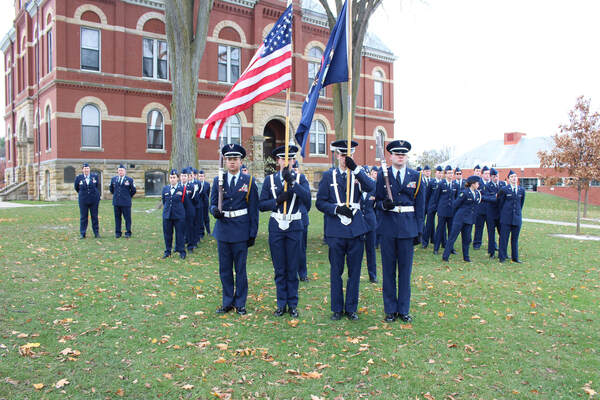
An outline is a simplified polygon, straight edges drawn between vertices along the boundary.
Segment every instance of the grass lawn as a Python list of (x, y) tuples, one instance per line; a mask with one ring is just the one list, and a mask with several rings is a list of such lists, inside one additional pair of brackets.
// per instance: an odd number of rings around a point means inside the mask
[[(164, 248), (160, 211), (144, 212), (156, 205), (157, 199), (135, 199), (133, 213), (133, 239), (114, 239), (112, 206), (108, 200), (100, 204), (101, 239), (78, 240), (78, 210), (76, 202), (59, 202), (53, 207), (0, 209), (0, 399), (129, 398), (139, 399), (274, 398), (317, 398), (522, 399), (588, 398), (593, 390), (600, 391), (599, 316), (600, 294), (600, 243), (549, 237), (550, 233), (573, 233), (575, 228), (525, 223), (520, 236), (522, 265), (488, 260), (485, 250), (472, 251), (470, 264), (463, 263), (459, 253), (446, 264), (429, 250), (417, 249), (413, 271), (412, 307), (413, 325), (384, 324), (381, 286), (369, 283), (364, 262), (361, 285), (359, 321), (330, 321), (328, 249), (321, 241), (323, 216), (312, 208), (308, 252), (310, 282), (300, 282), (300, 320), (271, 316), (275, 306), (275, 289), (266, 233), (267, 215), (262, 214), (260, 233), (248, 259), (249, 290), (248, 315), (241, 317), (232, 313), (219, 317), (213, 312), (221, 303), (215, 239), (205, 239), (199, 250), (184, 261), (174, 258), (160, 260)], [(551, 196), (527, 193), (525, 217), (569, 220), (576, 203)], [(585, 233), (600, 235), (600, 231), (590, 229)], [(598, 206), (589, 213), (599, 217)]]

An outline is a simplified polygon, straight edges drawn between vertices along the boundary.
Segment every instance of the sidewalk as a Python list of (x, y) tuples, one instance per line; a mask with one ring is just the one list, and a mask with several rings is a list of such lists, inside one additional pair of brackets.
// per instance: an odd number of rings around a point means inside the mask
[[(523, 222), (529, 222), (547, 224), (564, 226), (568, 226), (575, 227), (577, 223), (567, 222), (557, 221), (545, 220), (531, 219), (527, 218), (523, 218)], [(580, 227), (583, 228), (600, 229), (600, 225), (582, 224), (580, 224)]]
[(58, 206), (58, 204), (50, 204), (52, 203), (44, 204), (23, 204), (11, 201), (0, 201), (0, 209), (18, 208), (25, 207), (39, 207), (54, 206)]

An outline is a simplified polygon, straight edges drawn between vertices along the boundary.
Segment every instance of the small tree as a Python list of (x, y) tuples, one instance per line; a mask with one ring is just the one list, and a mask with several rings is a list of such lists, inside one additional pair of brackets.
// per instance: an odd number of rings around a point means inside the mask
[(439, 165), (448, 160), (452, 157), (453, 153), (453, 148), (449, 146), (444, 146), (440, 149), (426, 150), (416, 157), (416, 164), (420, 166), (430, 165), (433, 169), (435, 165)]
[(541, 168), (553, 168), (558, 171), (567, 171), (572, 181), (573, 185), (577, 187), (578, 195), (576, 233), (581, 234), (580, 227), (581, 195), (582, 189), (587, 189), (591, 180), (600, 178), (600, 113), (590, 111), (590, 100), (581, 96), (577, 98), (575, 107), (569, 113), (569, 123), (559, 126), (560, 133), (553, 135), (554, 146), (551, 150), (538, 152)]

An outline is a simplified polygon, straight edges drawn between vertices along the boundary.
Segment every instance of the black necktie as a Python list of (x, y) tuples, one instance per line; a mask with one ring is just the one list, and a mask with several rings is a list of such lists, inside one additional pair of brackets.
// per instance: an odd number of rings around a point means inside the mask
[(401, 173), (399, 170), (396, 175), (396, 179), (399, 186), (403, 185), (402, 184), (401, 177)]
[(230, 187), (232, 190), (235, 186), (236, 176), (234, 175), (231, 180)]

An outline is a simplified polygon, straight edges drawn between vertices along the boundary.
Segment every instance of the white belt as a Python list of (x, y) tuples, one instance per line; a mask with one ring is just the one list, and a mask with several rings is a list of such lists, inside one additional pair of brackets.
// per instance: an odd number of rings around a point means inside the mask
[(396, 206), (392, 209), (388, 211), (399, 213), (414, 212), (414, 206)]
[(223, 211), (224, 217), (228, 218), (232, 218), (245, 215), (249, 213), (248, 212), (247, 208), (245, 208), (243, 209), (236, 210), (230, 211)]
[(285, 214), (277, 212), (271, 212), (271, 217), (278, 221), (292, 221), (299, 220), (303, 217), (302, 216), (300, 212), (298, 212), (291, 214)]

